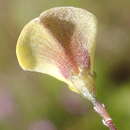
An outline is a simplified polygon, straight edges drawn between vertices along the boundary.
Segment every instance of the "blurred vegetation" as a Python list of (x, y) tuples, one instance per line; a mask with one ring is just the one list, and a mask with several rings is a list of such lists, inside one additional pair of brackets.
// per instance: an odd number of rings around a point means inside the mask
[(107, 105), (108, 110), (113, 118), (114, 122), (117, 124), (118, 130), (129, 130), (130, 128), (130, 54), (130, 0), (111, 0), (107, 1), (103, 0), (98, 1), (96, 0), (28, 0), (0, 0), (0, 130), (100, 130), (107, 130), (106, 126), (103, 126), (98, 115), (92, 110), (92, 106), (80, 96), (70, 91), (65, 84), (49, 76), (38, 73), (29, 72), (25, 72), (19, 67), (16, 56), (15, 51), (17, 39), (21, 30), (26, 23), (37, 16), (42, 12), (52, 7), (61, 6), (74, 6), (84, 8), (94, 13), (97, 17), (99, 22), (98, 25), (97, 48), (96, 52), (95, 69), (97, 76), (96, 80), (97, 88), (97, 97)]

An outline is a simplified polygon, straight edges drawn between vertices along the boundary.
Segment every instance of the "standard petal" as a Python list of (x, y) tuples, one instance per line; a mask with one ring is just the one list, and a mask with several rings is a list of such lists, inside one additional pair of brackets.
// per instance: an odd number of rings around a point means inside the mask
[[(87, 11), (83, 9), (71, 7), (60, 7), (56, 8), (52, 8), (44, 12), (37, 18), (28, 23), (23, 29), (18, 39), (16, 51), (18, 60), (21, 67), (25, 70), (34, 71), (43, 73), (48, 74), (61, 80), (69, 84), (70, 88), (77, 92), (83, 90), (81, 86), (76, 86), (74, 83), (73, 77), (77, 76), (76, 81), (79, 79), (79, 83), (83, 82), (85, 83), (81, 83), (91, 91), (93, 91), (93, 85), (91, 84), (93, 77), (90, 76), (93, 74), (93, 66), (95, 47), (96, 25), (96, 19), (94, 15)], [(84, 79), (88, 82), (83, 81)]]

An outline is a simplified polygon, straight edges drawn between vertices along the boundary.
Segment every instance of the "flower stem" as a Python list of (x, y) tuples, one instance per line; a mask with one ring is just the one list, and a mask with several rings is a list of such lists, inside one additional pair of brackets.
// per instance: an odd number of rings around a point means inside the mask
[(89, 79), (87, 76), (87, 80), (83, 79), (85, 78), (81, 76), (83, 75), (79, 75), (79, 77), (75, 76), (75, 77), (73, 76), (71, 80), (74, 85), (75, 86), (77, 90), (79, 90), (80, 93), (93, 104), (93, 107), (96, 112), (103, 118), (103, 124), (109, 128), (109, 130), (117, 130), (112, 120), (112, 119), (108, 113), (106, 109), (104, 104), (101, 104), (98, 100), (97, 102), (94, 92), (90, 89), (93, 88), (94, 88), (93, 85), (94, 84), (93, 77), (90, 76)]
[(117, 130), (117, 128), (116, 128), (114, 123), (113, 123), (112, 119), (108, 113), (106, 109), (104, 104), (102, 104), (96, 100), (94, 100), (96, 101), (91, 103), (94, 105), (94, 110), (103, 118), (102, 122), (103, 120), (103, 124), (109, 128), (109, 130)]

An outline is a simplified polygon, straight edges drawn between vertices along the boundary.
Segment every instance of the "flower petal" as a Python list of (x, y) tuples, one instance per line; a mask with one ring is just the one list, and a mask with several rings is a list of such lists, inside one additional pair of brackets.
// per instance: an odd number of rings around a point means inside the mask
[(16, 51), (19, 63), (23, 69), (31, 71), (35, 71), (45, 73), (53, 76), (57, 78), (70, 84), (71, 88), (74, 89), (73, 85), (70, 80), (73, 76), (78, 75), (82, 72), (86, 72), (86, 76), (89, 73), (93, 74), (93, 69), (94, 55), (95, 47), (96, 25), (96, 19), (94, 15), (87, 11), (83, 9), (72, 7), (56, 7), (58, 8), (53, 8), (48, 10), (44, 12), (37, 18), (33, 20), (26, 25), (22, 31), (18, 40), (17, 47)]

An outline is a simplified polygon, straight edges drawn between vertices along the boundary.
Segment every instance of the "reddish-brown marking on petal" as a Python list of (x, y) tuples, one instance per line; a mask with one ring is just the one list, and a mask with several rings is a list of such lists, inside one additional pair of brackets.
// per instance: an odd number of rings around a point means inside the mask
[(61, 49), (57, 50), (54, 48), (50, 48), (46, 46), (46, 48), (42, 48), (39, 52), (40, 55), (38, 56), (42, 59), (43, 57), (44, 61), (45, 59), (47, 63), (55, 64), (60, 70), (60, 71), (65, 78), (66, 78), (70, 77), (72, 69), (71, 64), (70, 66), (70, 62), (64, 52), (64, 51), (59, 50)]
[[(71, 22), (70, 22), (63, 20), (59, 19), (56, 17), (50, 16), (52, 17), (47, 16), (43, 18), (45, 19), (41, 19), (41, 24), (42, 22), (52, 36), (57, 40), (57, 44), (54, 44), (52, 51), (53, 51), (54, 49), (56, 53), (54, 54), (53, 52), (54, 61), (59, 68), (61, 72), (65, 78), (70, 77), (72, 74), (79, 73), (79, 69), (80, 67), (84, 68), (88, 68), (89, 66), (89, 58), (87, 49), (83, 47), (83, 42), (81, 37), (81, 33), (80, 35), (76, 33), (75, 32), (75, 25)], [(55, 46), (58, 46), (59, 48), (59, 50), (55, 50), (55, 49)]]
[[(82, 45), (84, 44), (88, 45), (87, 44), (87, 43), (87, 41), (85, 41), (83, 37), (82, 37), (80, 33), (76, 34), (75, 33), (72, 39), (71, 45), (71, 49), (73, 52), (73, 54), (75, 58), (77, 64), (82, 68), (89, 68), (90, 64), (90, 59), (87, 48), (86, 48)], [(82, 42), (86, 42), (84, 43)]]

